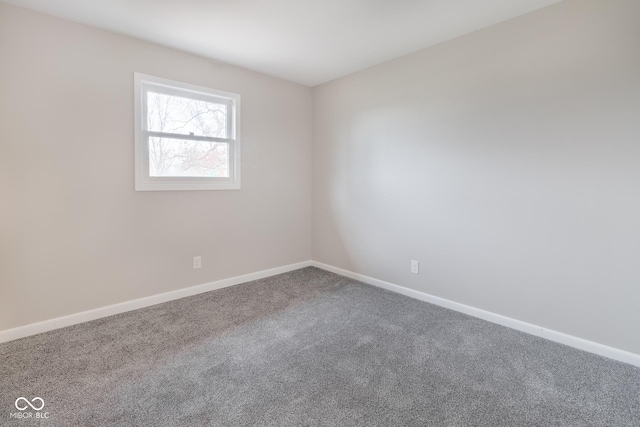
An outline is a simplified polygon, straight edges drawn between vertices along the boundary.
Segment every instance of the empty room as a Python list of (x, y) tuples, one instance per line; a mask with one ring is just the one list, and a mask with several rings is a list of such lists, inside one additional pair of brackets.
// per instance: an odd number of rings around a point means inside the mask
[(0, 426), (486, 426), (640, 426), (640, 0), (631, 0), (0, 0)]

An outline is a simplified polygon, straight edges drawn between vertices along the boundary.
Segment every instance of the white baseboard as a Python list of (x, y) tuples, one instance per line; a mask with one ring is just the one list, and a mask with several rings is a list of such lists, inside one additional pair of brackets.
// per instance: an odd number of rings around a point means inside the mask
[(0, 343), (6, 342), (73, 325), (194, 295), (288, 272), (306, 267), (312, 266), (372, 285), (456, 311), (520, 331), (602, 356), (640, 367), (640, 355), (587, 340), (473, 307), (353, 272), (316, 261), (306, 261), (225, 279), (116, 304), (52, 319), (18, 327), (11, 329), (0, 331)]
[(615, 348), (549, 329), (466, 305), (394, 284), (312, 260), (311, 265), (343, 276), (414, 298), (491, 322), (572, 347), (612, 359), (640, 367), (640, 355)]
[(154, 295), (69, 315), (22, 326), (11, 329), (0, 331), (0, 343), (6, 342), (49, 331), (85, 322), (166, 302), (243, 283), (264, 278), (310, 266), (311, 260), (251, 273), (168, 292)]

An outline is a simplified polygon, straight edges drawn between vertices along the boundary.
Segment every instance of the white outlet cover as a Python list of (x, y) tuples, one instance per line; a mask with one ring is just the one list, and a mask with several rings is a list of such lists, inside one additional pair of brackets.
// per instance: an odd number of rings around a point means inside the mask
[(411, 260), (411, 273), (418, 274), (419, 274), (419, 262), (415, 260)]

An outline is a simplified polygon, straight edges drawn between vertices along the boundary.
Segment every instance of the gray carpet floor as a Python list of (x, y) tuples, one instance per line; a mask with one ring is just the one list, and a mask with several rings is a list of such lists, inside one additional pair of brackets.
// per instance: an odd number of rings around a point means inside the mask
[(77, 426), (200, 426), (640, 426), (640, 369), (363, 284), (313, 267), (42, 334), (0, 345), (0, 425), (33, 425), (39, 421), (8, 419), (18, 396), (43, 397), (49, 417), (42, 425)]

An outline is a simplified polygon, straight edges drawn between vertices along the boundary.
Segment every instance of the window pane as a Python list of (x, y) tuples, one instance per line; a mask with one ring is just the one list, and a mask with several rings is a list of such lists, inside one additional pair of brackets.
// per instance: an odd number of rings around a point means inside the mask
[(229, 177), (229, 144), (217, 142), (199, 141), (149, 137), (149, 174), (153, 177)]
[(227, 105), (152, 92), (148, 91), (147, 96), (147, 106), (148, 130), (152, 131), (201, 136), (227, 138)]

